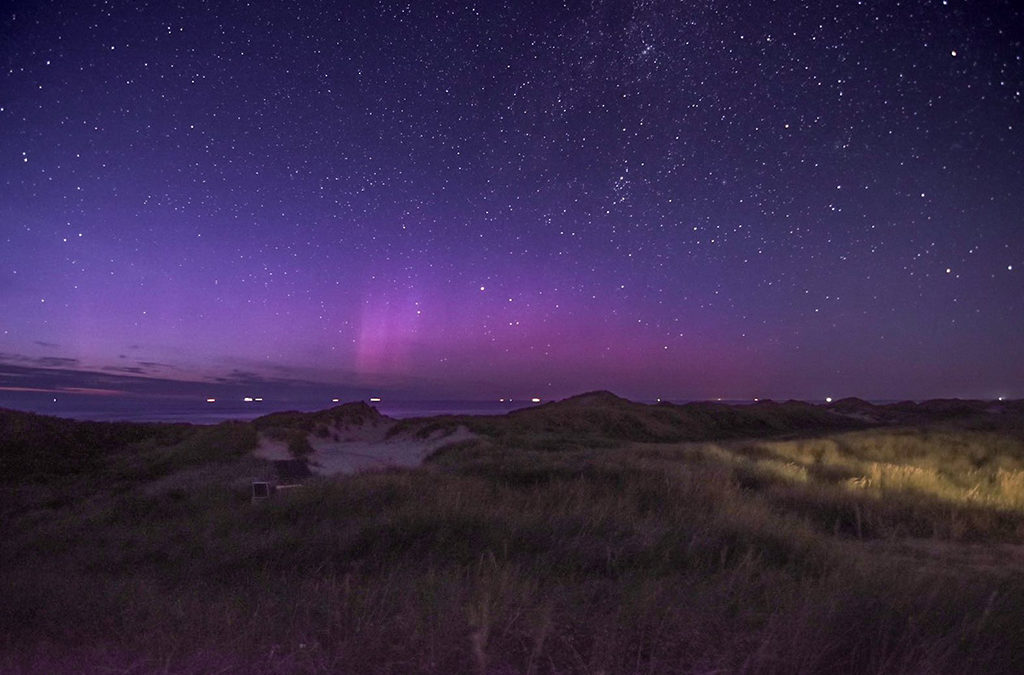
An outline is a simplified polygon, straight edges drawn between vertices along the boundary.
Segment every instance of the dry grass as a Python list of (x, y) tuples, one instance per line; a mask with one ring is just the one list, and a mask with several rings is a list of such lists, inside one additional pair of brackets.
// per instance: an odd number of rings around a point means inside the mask
[(1017, 559), (960, 555), (967, 548), (990, 551), (1021, 542), (1023, 449), (1019, 439), (988, 432), (889, 429), (785, 440), (639, 444), (615, 448), (531, 451), (479, 442), (451, 448), (422, 470), (369, 473), (321, 482), (253, 507), (245, 488), (255, 460), (178, 439), (109, 456), (99, 470), (107, 480), (66, 495), (63, 481), (4, 488), (18, 502), (9, 509), (0, 568), (0, 672), (479, 672), (483, 673), (930, 672), (1022, 672), (1024, 662), (1016, 643), (1023, 631), (1024, 573)]

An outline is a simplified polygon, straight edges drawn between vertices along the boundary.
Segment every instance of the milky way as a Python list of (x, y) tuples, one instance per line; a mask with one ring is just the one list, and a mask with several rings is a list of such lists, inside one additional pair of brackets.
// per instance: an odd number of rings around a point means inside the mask
[(0, 388), (133, 390), (143, 381), (208, 383), (281, 382), (403, 397), (559, 396), (599, 387), (637, 398), (1024, 396), (1024, 14), (1010, 2), (650, 2), (308, 3), (9, 3), (1, 20), (0, 133)]

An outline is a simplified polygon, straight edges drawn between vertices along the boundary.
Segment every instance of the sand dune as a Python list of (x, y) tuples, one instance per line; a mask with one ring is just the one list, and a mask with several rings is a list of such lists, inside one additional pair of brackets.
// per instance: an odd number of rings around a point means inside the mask
[[(391, 467), (408, 467), (419, 466), (426, 457), (445, 445), (470, 440), (478, 437), (464, 426), (460, 426), (453, 430), (438, 430), (422, 438), (410, 432), (402, 432), (389, 436), (393, 424), (369, 424), (344, 429), (332, 428), (329, 436), (325, 438), (310, 434), (307, 439), (313, 450), (307, 457), (310, 470), (321, 475), (353, 473), (363, 470)], [(286, 442), (275, 440), (261, 434), (259, 445), (253, 453), (258, 457), (270, 460), (281, 460), (293, 458)]]

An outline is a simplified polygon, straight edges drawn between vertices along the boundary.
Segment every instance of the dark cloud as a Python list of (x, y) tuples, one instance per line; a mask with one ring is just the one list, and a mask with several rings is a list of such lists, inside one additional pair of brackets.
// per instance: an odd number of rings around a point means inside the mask
[(139, 366), (151, 369), (161, 369), (180, 370), (176, 366), (169, 364), (162, 363), (158, 362), (148, 361), (137, 361)]
[(32, 360), (36, 365), (43, 368), (68, 368), (80, 365), (80, 360), (75, 358), (55, 357), (40, 357)]
[(234, 369), (225, 376), (216, 378), (216, 382), (227, 383), (247, 385), (265, 383), (268, 379), (255, 373)]
[(342, 395), (354, 399), (365, 397), (368, 393), (358, 388), (333, 386), (297, 378), (266, 377), (253, 372), (234, 369), (224, 376), (198, 381), (154, 376), (143, 366), (109, 366), (97, 371), (74, 368), (78, 360), (54, 357), (38, 358), (12, 354), (0, 354), (0, 406), (18, 404), (14, 397), (26, 392), (44, 392), (86, 394), (120, 394), (127, 397), (162, 398), (204, 398), (208, 396), (225, 397), (259, 395), (283, 402), (325, 398)]
[(0, 353), (0, 363), (13, 364), (26, 364), (41, 368), (72, 368), (81, 364), (79, 359), (62, 357), (35, 357), (22, 354)]
[(59, 345), (55, 343), (36, 340), (38, 341), (34, 341), (34, 344), (44, 347), (49, 348), (59, 348)]
[[(352, 372), (333, 372), (334, 383), (317, 380), (323, 373), (283, 368), (269, 368), (261, 374), (262, 363), (252, 367), (234, 360), (203, 377), (186, 377), (184, 371), (156, 361), (139, 361), (86, 368), (79, 359), (53, 356), (38, 357), (17, 353), (0, 353), (0, 407), (25, 407), (25, 400), (45, 393), (91, 397), (96, 405), (125, 405), (136, 399), (158, 400), (200, 400), (210, 397), (241, 400), (244, 396), (258, 396), (282, 406), (307, 405), (318, 400), (328, 406), (332, 398), (355, 400), (377, 395), (405, 398), (421, 398), (438, 390), (438, 383), (420, 378), (380, 378), (372, 388), (358, 383), (365, 381)], [(149, 405), (136, 402), (131, 405)]]
[(180, 370), (170, 365), (157, 362), (147, 361), (137, 361), (135, 366), (106, 366), (101, 369), (106, 372), (113, 372), (138, 375), (160, 375), (162, 371), (169, 370)]
[(117, 372), (132, 374), (147, 374), (148, 371), (142, 368), (138, 367), (132, 367), (128, 366), (124, 367), (109, 366), (103, 368), (104, 371)]

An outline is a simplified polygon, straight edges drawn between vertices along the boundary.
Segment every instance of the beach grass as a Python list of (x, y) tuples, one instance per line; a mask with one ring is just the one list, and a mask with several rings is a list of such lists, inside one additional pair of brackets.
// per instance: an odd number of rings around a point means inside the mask
[(259, 504), (249, 502), (249, 479), (266, 468), (245, 451), (256, 433), (246, 424), (184, 430), (157, 428), (90, 454), (88, 471), (5, 480), (0, 613), (0, 672), (380, 672), (579, 673), (834, 672), (1023, 672), (1024, 586), (1024, 442), (1016, 433), (947, 427), (858, 429), (787, 437), (690, 442), (642, 442), (607, 439), (597, 447), (514, 447), (505, 436), (463, 442), (441, 450), (422, 468), (323, 478)]

